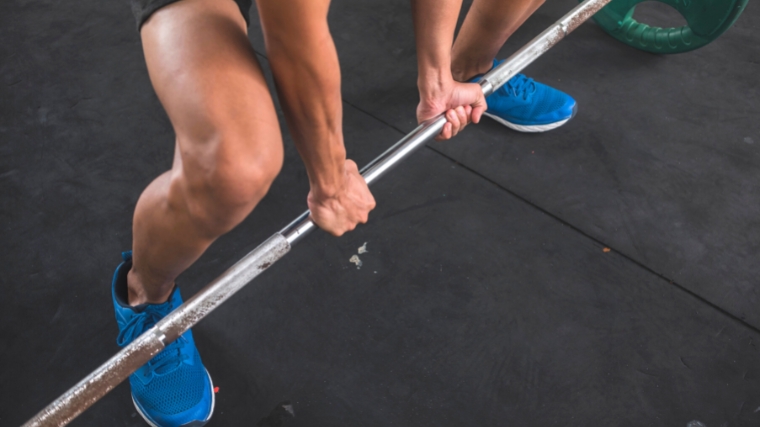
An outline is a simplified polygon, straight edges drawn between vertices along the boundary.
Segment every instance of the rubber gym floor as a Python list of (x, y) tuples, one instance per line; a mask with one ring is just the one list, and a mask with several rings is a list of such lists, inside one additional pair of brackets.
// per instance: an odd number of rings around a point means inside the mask
[[(291, 401), (296, 415), (288, 426), (760, 426), (760, 137), (758, 89), (760, 13), (752, 2), (734, 26), (713, 44), (689, 53), (665, 56), (640, 52), (613, 39), (589, 21), (526, 69), (528, 75), (569, 93), (579, 102), (579, 114), (565, 126), (545, 134), (519, 134), (486, 119), (446, 143), (430, 143), (371, 188), (379, 204), (368, 224), (339, 239), (315, 231), (293, 251), (193, 329), (202, 356), (219, 390), (212, 426), (275, 426), (266, 416), (282, 401)], [(0, 358), (0, 425), (18, 426), (118, 351), (110, 288), (111, 273), (131, 241), (131, 214), (141, 190), (172, 163), (173, 130), (151, 88), (128, 2), (21, 0), (5, 3), (0, 19)], [(335, 0), (329, 17), (342, 66), (345, 135), (349, 156), (363, 165), (415, 127), (416, 61), (408, 0)], [(285, 126), (286, 165), (266, 198), (243, 224), (221, 239), (179, 281), (186, 299), (303, 211), (309, 183)], [(70, 424), (76, 426), (142, 426), (124, 383)], [(575, 6), (575, 0), (553, 0), (544, 5), (504, 46), (499, 57), (505, 58)], [(267, 61), (255, 10), (249, 36), (265, 69)], [(655, 21), (673, 18), (655, 4), (643, 13)], [(366, 241), (361, 269), (348, 261)]]

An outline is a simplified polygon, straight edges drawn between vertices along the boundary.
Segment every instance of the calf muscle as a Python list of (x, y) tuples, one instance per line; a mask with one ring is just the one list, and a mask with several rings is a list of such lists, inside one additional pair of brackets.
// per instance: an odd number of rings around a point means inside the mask
[(169, 117), (177, 137), (173, 168), (156, 179), (141, 195), (135, 213), (133, 229), (134, 264), (128, 278), (131, 304), (163, 302), (170, 295), (176, 277), (196, 260), (217, 237), (233, 228), (247, 216), (265, 194), (281, 167), (283, 154), (280, 132), (274, 107), (261, 70), (247, 39), (245, 24), (235, 3), (229, 0), (184, 0), (160, 9), (143, 26), (141, 33), (148, 70), (155, 90)]

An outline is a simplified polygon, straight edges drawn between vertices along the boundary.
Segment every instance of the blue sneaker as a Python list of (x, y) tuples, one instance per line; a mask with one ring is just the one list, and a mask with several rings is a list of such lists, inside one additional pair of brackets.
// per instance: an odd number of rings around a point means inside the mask
[[(191, 331), (189, 330), (129, 377), (133, 402), (137, 410), (149, 425), (156, 427), (197, 427), (205, 425), (210, 419), (214, 409), (215, 399), (211, 378), (201, 362), (200, 356), (195, 346)], [(119, 346), (124, 347), (182, 303), (179, 288), (175, 288), (169, 300), (162, 304), (145, 304), (134, 307), (128, 305), (127, 274), (132, 265), (132, 252), (126, 252), (122, 254), (124, 261), (116, 269), (112, 284), (112, 295), (117, 321), (120, 331), (117, 340)]]
[[(484, 114), (498, 122), (512, 129), (523, 132), (542, 132), (557, 128), (568, 122), (577, 113), (577, 104), (573, 98), (562, 92), (546, 85), (537, 82), (519, 73), (486, 99), (488, 108)], [(494, 60), (494, 68), (504, 61)], [(482, 75), (470, 80), (476, 83)]]

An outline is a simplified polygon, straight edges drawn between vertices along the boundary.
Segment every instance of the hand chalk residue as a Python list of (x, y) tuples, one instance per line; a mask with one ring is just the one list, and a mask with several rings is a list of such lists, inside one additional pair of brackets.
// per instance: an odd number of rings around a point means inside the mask
[(362, 266), (362, 262), (358, 255), (353, 255), (349, 260), (349, 262), (356, 264), (358, 270)]
[(360, 247), (358, 249), (358, 254), (362, 254), (368, 252), (367, 247), (367, 242), (363, 242), (365, 243)]

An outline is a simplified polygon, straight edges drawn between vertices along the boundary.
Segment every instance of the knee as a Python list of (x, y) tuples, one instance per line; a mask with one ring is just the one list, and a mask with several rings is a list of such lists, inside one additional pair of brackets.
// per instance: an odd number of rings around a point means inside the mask
[(177, 182), (188, 215), (197, 228), (210, 236), (216, 237), (229, 231), (245, 219), (245, 218), (265, 195), (282, 167), (283, 155), (282, 143), (279, 137), (265, 143), (261, 141), (252, 141), (250, 137), (227, 135), (206, 145), (218, 146), (214, 149), (209, 150), (212, 154), (200, 159), (182, 159), (182, 167)]

